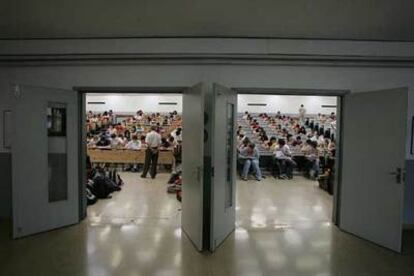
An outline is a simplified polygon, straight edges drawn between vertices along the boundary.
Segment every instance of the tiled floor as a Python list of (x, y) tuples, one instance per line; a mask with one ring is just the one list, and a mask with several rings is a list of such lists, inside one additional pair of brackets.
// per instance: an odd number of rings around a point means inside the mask
[(315, 183), (297, 176), (291, 181), (268, 178), (261, 182), (251, 181), (237, 183), (237, 229), (213, 255), (198, 253), (180, 230), (180, 204), (173, 195), (168, 195), (165, 191), (165, 184), (168, 178), (168, 174), (160, 174), (156, 180), (138, 178), (140, 174), (126, 173), (122, 176), (127, 184), (122, 191), (109, 200), (102, 200), (89, 209), (89, 218), (78, 225), (14, 241), (9, 239), (7, 224), (2, 224), (0, 236), (0, 275), (125, 275), (129, 276), (144, 275), (282, 275), (414, 275), (414, 253), (406, 255), (399, 255), (342, 232), (330, 223), (332, 201), (330, 196), (320, 190)]

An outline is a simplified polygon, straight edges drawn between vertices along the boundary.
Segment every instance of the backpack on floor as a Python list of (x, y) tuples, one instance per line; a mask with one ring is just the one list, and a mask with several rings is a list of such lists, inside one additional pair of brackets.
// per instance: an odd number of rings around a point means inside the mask
[(87, 205), (92, 205), (96, 203), (98, 199), (90, 190), (89, 188), (86, 188), (86, 195), (87, 201)]

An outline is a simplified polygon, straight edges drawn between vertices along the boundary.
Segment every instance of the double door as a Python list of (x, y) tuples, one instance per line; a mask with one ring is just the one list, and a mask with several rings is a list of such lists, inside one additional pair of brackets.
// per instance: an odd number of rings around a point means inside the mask
[[(79, 95), (75, 92), (58, 89), (23, 86), (19, 86), (14, 90), (12, 161), (13, 236), (18, 238), (78, 223), (85, 212), (82, 177), (81, 132), (79, 126), (81, 119)], [(343, 103), (342, 128), (339, 174), (340, 185), (336, 190), (339, 227), (343, 230), (396, 251), (401, 251), (402, 220), (404, 187), (404, 167), (408, 136), (407, 131), (407, 88), (351, 94), (344, 96)], [(214, 250), (235, 230), (236, 157), (237, 92), (218, 84), (201, 83), (183, 92), (183, 180), (182, 229), (198, 250)]]

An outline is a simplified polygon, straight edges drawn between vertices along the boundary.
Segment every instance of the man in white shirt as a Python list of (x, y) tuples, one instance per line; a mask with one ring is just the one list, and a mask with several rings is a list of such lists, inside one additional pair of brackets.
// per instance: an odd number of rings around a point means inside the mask
[(305, 109), (303, 104), (302, 104), (299, 109), (299, 120), (300, 118), (301, 122), (304, 122), (305, 121), (306, 109)]
[(150, 174), (153, 179), (155, 178), (156, 174), (157, 164), (159, 152), (159, 148), (161, 145), (161, 135), (156, 132), (157, 127), (155, 126), (151, 126), (151, 131), (146, 135), (145, 142), (147, 146), (145, 157), (145, 163), (143, 172), (141, 176), (142, 178), (146, 178), (146, 176), (149, 170), (150, 170)]

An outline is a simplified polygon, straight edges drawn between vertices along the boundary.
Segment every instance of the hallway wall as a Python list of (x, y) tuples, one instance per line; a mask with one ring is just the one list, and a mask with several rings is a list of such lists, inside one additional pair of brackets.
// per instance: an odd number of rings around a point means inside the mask
[[(66, 63), (62, 61), (57, 63), (45, 63), (40, 66), (25, 65), (17, 63), (12, 66), (4, 65), (0, 71), (0, 115), (4, 110), (12, 107), (11, 89), (13, 84), (53, 87), (72, 90), (74, 86), (121, 87), (158, 87), (167, 86), (182, 87), (191, 86), (201, 81), (213, 81), (229, 87), (248, 88), (315, 89), (322, 91), (335, 89), (348, 90), (353, 93), (399, 87), (408, 87), (410, 92), (414, 92), (414, 69), (409, 67), (377, 66), (344, 65), (310, 64), (244, 64), (204, 63), (200, 61), (188, 64), (170, 63), (163, 64), (150, 62), (142, 63), (112, 63), (105, 61), (94, 63), (89, 62), (81, 63)], [(0, 190), (11, 190), (10, 171), (6, 169), (4, 179), (7, 181), (0, 181)], [(349, 43), (339, 43), (337, 47), (332, 48), (328, 51), (348, 52), (353, 52)], [(306, 41), (296, 50), (305, 52), (313, 48), (308, 45), (314, 45)], [(0, 127), (0, 152), (10, 152), (3, 147), (3, 127)], [(384, 45), (378, 48), (372, 48), (372, 55), (376, 55), (374, 52), (383, 53), (388, 46)], [(257, 52), (252, 43), (244, 45), (247, 52)], [(395, 51), (396, 55), (410, 52), (408, 47), (406, 52)], [(78, 40), (73, 43), (74, 49), (80, 45)], [(69, 50), (71, 41), (66, 41), (65, 45)], [(414, 159), (413, 155), (407, 153), (407, 159)], [(361, 49), (360, 44), (356, 42), (355, 49)], [(411, 118), (414, 113), (412, 109), (407, 117)], [(3, 125), (3, 120), (0, 116), (0, 124)], [(10, 200), (4, 204), (10, 206)], [(411, 187), (414, 182), (406, 185)], [(41, 51), (47, 52), (47, 47)], [(0, 214), (9, 212), (6, 210)]]

